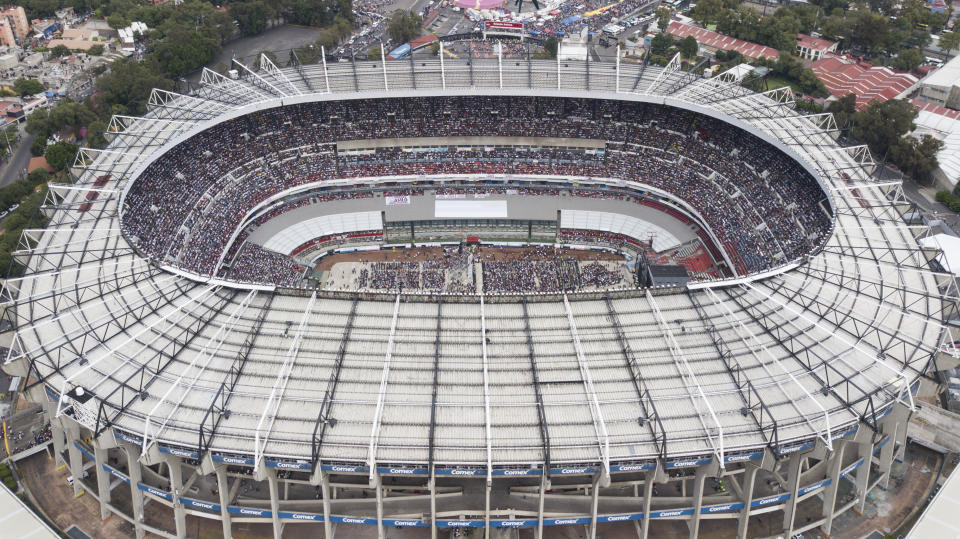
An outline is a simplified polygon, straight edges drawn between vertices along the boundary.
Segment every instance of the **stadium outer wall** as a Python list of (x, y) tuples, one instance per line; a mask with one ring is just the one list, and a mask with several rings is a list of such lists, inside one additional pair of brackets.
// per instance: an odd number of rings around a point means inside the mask
[[(662, 520), (689, 520), (691, 537), (696, 536), (701, 522), (716, 519), (737, 519), (738, 536), (746, 537), (751, 514), (782, 513), (783, 529), (789, 535), (820, 526), (828, 534), (835, 516), (852, 508), (863, 509), (868, 491), (888, 483), (893, 459), (905, 451), (906, 425), (913, 399), (889, 403), (882, 411), (833, 438), (832, 448), (817, 440), (772, 452), (769, 448), (724, 460), (666, 458), (649, 465), (625, 466), (607, 470), (586, 466), (559, 467), (518, 477), (492, 476), (489, 470), (464, 469), (445, 478), (434, 469), (414, 473), (402, 468), (364, 469), (360, 467), (273, 462), (258, 466), (252, 478), (269, 489), (270, 499), (233, 500), (239, 481), (250, 481), (253, 459), (235, 460), (155, 445), (143, 453), (138, 441), (108, 426), (97, 437), (85, 423), (61, 412), (56, 395), (41, 380), (28, 389), (27, 397), (43, 404), (53, 423), (53, 443), (58, 464), (66, 463), (75, 477), (75, 492), (87, 491), (100, 501), (102, 517), (114, 513), (134, 524), (138, 537), (148, 532), (168, 537), (185, 537), (187, 514), (221, 520), (225, 536), (231, 536), (232, 522), (272, 524), (274, 537), (281, 537), (283, 525), (322, 525), (329, 537), (336, 526), (376, 525), (382, 538), (388, 526), (424, 527), (433, 534), (456, 527), (483, 527), (488, 533), (515, 528), (532, 528), (541, 536), (545, 527), (564, 525), (588, 525), (592, 537), (603, 524), (632, 520), (643, 538)], [(650, 67), (651, 88), (672, 94), (694, 82), (659, 75)], [(213, 499), (207, 491), (192, 494), (189, 486), (193, 471), (205, 476), (214, 475), (219, 496)], [(529, 507), (499, 509), (498, 495), (531, 494)], [(171, 509), (172, 521), (159, 524), (143, 510), (147, 500)], [(796, 517), (798, 505), (819, 505), (822, 518), (797, 526)], [(443, 507), (452, 490), (468, 493), (462, 507)], [(720, 478), (730, 485), (723, 494), (710, 493), (710, 478)], [(231, 88), (233, 84), (204, 73), (209, 86)], [(128, 487), (132, 510), (112, 501), (113, 496), (125, 496)], [(678, 491), (677, 497), (656, 495), (657, 486)], [(34, 374), (25, 358), (17, 362), (25, 374)], [(361, 499), (372, 492), (374, 498), (363, 501), (350, 499), (360, 493)], [(319, 505), (309, 494), (319, 489)], [(286, 499), (289, 491), (305, 495)], [(299, 508), (320, 505), (323, 511)], [(619, 91), (620, 71), (618, 63), (616, 82)], [(770, 101), (769, 106), (780, 107), (780, 101)], [(568, 511), (557, 510), (569, 501)], [(83, 478), (84, 470), (94, 471)]]

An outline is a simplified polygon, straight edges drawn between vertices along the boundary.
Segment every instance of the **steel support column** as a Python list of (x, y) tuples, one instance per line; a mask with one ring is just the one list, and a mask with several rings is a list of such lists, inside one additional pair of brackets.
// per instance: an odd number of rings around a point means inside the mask
[(123, 450), (127, 459), (128, 474), (130, 481), (132, 513), (135, 529), (135, 537), (140, 538), (145, 537), (144, 520), (144, 494), (137, 485), (143, 481), (141, 465), (138, 459), (140, 452), (138, 447), (131, 446), (127, 444), (123, 444)]
[(110, 511), (108, 505), (110, 501), (110, 491), (111, 475), (104, 469), (103, 464), (106, 464), (107, 458), (107, 451), (97, 446), (93, 448), (99, 500), (101, 519), (105, 520), (110, 516)]
[(787, 491), (790, 495), (790, 499), (786, 503), (784, 510), (783, 528), (786, 532), (786, 537), (792, 537), (796, 515), (797, 500), (801, 473), (801, 466), (805, 458), (799, 453), (795, 453), (789, 457), (787, 464)]
[(701, 466), (696, 469), (694, 480), (693, 496), (694, 500), (693, 515), (690, 524), (690, 539), (697, 539), (701, 514), (700, 510), (703, 504), (703, 497), (704, 485), (707, 474), (707, 467)]
[(274, 539), (281, 539), (282, 535), (283, 524), (280, 520), (279, 515), (279, 487), (276, 469), (269, 469), (267, 472), (267, 478), (269, 486), (270, 502), (272, 517)]
[(840, 473), (842, 466), (843, 457), (847, 443), (841, 442), (836, 445), (829, 459), (828, 464), (828, 476), (831, 481), (823, 493), (822, 498), (823, 503), (822, 514), (826, 519), (820, 530), (826, 535), (829, 536), (831, 532), (839, 486)]
[(751, 463), (746, 463), (742, 488), (742, 499), (744, 506), (739, 515), (738, 520), (738, 526), (737, 539), (747, 539), (749, 520), (751, 512), (751, 508), (750, 504), (753, 497), (756, 475), (759, 470), (759, 468)]
[(219, 498), (221, 509), (221, 518), (223, 535), (224, 539), (232, 537), (231, 514), (227, 511), (230, 504), (229, 479), (226, 474), (226, 465), (216, 465), (215, 472), (219, 494)]
[(173, 506), (176, 535), (178, 539), (182, 539), (186, 538), (186, 514), (182, 503), (179, 502), (179, 498), (183, 493), (183, 477), (180, 458), (170, 455), (168, 455), (166, 460), (169, 472), (171, 487), (171, 492), (173, 496)]

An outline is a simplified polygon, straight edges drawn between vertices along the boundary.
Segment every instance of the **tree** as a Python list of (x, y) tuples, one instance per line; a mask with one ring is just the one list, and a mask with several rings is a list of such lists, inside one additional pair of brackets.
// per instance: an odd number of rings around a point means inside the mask
[(908, 49), (900, 52), (893, 62), (893, 67), (903, 71), (911, 71), (917, 68), (924, 60), (924, 53), (919, 49)]
[(104, 134), (107, 129), (106, 123), (98, 119), (88, 124), (87, 129), (86, 140), (90, 147), (101, 149), (107, 146), (108, 142)]
[(422, 18), (417, 14), (409, 11), (396, 10), (388, 24), (387, 31), (394, 43), (401, 44), (408, 42), (419, 35), (422, 25)]
[(677, 46), (683, 57), (690, 59), (696, 57), (699, 47), (698, 43), (693, 36), (686, 36), (686, 37), (678, 41)]
[(153, 42), (150, 46), (150, 58), (165, 75), (176, 78), (190, 73), (213, 60), (222, 48), (218, 36), (196, 32), (193, 27), (173, 24), (165, 26), (163, 30), (164, 38)]
[(47, 145), (47, 138), (42, 136), (36, 136), (30, 146), (30, 151), (32, 156), (40, 156), (44, 155)]
[(918, 182), (928, 182), (932, 177), (932, 173), (940, 166), (936, 155), (943, 147), (943, 142), (929, 135), (923, 135), (920, 139), (910, 136), (906, 136), (897, 141), (890, 149), (890, 159), (906, 174)]
[(321, 31), (316, 42), (317, 47), (323, 47), (326, 52), (334, 51), (340, 43), (340, 38), (334, 30), (326, 29)]
[(544, 50), (549, 58), (554, 59), (557, 57), (559, 47), (559, 43), (556, 37), (551, 35), (545, 40), (544, 45)]
[(64, 45), (58, 45), (50, 49), (50, 59), (54, 59), (70, 55), (71, 53), (70, 49)]
[(658, 7), (654, 12), (659, 30), (662, 33), (666, 32), (670, 22), (672, 14), (668, 8)]
[(855, 138), (867, 144), (875, 156), (885, 156), (889, 149), (899, 141), (902, 136), (916, 128), (913, 121), (918, 113), (909, 101), (897, 99), (892, 99), (882, 102), (874, 101), (865, 109), (855, 114), (855, 124), (851, 132)]
[(260, 1), (253, 1), (230, 4), (229, 12), (236, 22), (242, 35), (247, 36), (257, 35), (263, 33), (267, 27), (267, 22), (270, 11), (264, 3)]
[(130, 21), (123, 16), (119, 14), (114, 14), (107, 17), (106, 21), (109, 26), (114, 29), (122, 29), (127, 27), (130, 25)]
[(654, 36), (651, 41), (650, 53), (659, 56), (665, 56), (673, 44), (673, 35), (665, 33), (661, 33)]
[(377, 60), (381, 59), (382, 54), (380, 45), (369, 48), (367, 51), (367, 55), (368, 59), (373, 60)]
[(54, 144), (47, 147), (44, 156), (51, 167), (57, 171), (62, 171), (69, 165), (71, 165), (79, 149), (77, 145), (63, 141), (59, 141)]
[(956, 31), (952, 31), (950, 32), (946, 32), (941, 35), (938, 42), (939, 47), (946, 52), (946, 56), (950, 56), (950, 52), (954, 50), (960, 49), (960, 32)]
[(87, 49), (87, 54), (94, 56), (98, 56), (102, 55), (105, 49), (103, 44), (96, 44)]
[(871, 12), (865, 9), (857, 10), (853, 17), (853, 23), (850, 29), (850, 44), (858, 46), (871, 53), (875, 53), (880, 51), (888, 38), (890, 29), (888, 21), (886, 17)]
[(119, 105), (124, 112), (135, 114), (141, 114), (145, 112), (147, 99), (154, 88), (169, 90), (173, 89), (173, 81), (166, 78), (154, 72), (144, 63), (124, 59), (113, 62), (109, 73), (102, 76), (95, 83), (103, 108), (102, 116), (109, 114), (114, 106)]
[(832, 113), (838, 128), (842, 130), (848, 129), (854, 120), (856, 112), (856, 95), (852, 93), (830, 103), (824, 111)]
[(44, 87), (38, 80), (18, 78), (13, 84), (13, 88), (16, 93), (21, 96), (32, 95), (38, 94), (44, 91)]

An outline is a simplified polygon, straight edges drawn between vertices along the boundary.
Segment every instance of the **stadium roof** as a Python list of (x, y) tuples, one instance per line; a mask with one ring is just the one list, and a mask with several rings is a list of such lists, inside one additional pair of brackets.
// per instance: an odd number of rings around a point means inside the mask
[(727, 50), (734, 50), (749, 58), (763, 58), (774, 60), (778, 58), (779, 51), (773, 48), (742, 40), (712, 31), (672, 20), (666, 32), (679, 38), (684, 38), (691, 35), (701, 44), (713, 48)]
[(0, 484), (0, 524), (3, 530), (3, 535), (7, 537), (15, 537), (19, 539), (56, 539), (61, 536), (52, 529), (17, 496), (4, 486)]
[(837, 55), (829, 54), (809, 66), (833, 96), (842, 97), (852, 93), (856, 95), (856, 109), (863, 109), (873, 100), (884, 101), (895, 98), (918, 83), (919, 79), (908, 73), (897, 72), (889, 68), (858, 60), (847, 55)]
[[(677, 58), (666, 67), (593, 63), (534, 61), (517, 65), (477, 59), (470, 65), (441, 57), (412, 64), (393, 62), (296, 66), (281, 70), (268, 63), (237, 81), (205, 69), (195, 96), (154, 90), (146, 118), (115, 117), (110, 126), (111, 144), (106, 150), (82, 149), (75, 166), (76, 184), (52, 184), (45, 207), (52, 220), (46, 229), (26, 232), (14, 257), (28, 266), (24, 277), (5, 281), (3, 299), (18, 327), (9, 360), (29, 364), (29, 374), (57, 399), (79, 386), (88, 389), (89, 401), (63, 397), (57, 412), (70, 414), (98, 435), (111, 432), (155, 453), (170, 446), (185, 454), (216, 452), (287, 461), (377, 464), (466, 464), (484, 468), (545, 466), (551, 463), (589, 463), (609, 472), (616, 463), (707, 455), (723, 464), (733, 454), (824, 444), (858, 427), (869, 428), (899, 400), (912, 405), (911, 386), (952, 336), (942, 321), (944, 306), (940, 285), (955, 286), (952, 276), (934, 272), (900, 214), (910, 209), (898, 182), (876, 182), (865, 167), (875, 165), (865, 147), (839, 148), (831, 135), (837, 128), (829, 115), (805, 116), (794, 110), (788, 89), (755, 94), (722, 75), (706, 80), (679, 70)], [(835, 208), (834, 232), (823, 247), (803, 261), (742, 278), (698, 283), (670, 294), (645, 290), (523, 297), (371, 295), (319, 292), (273, 294), (269, 286), (248, 286), (192, 275), (144, 259), (119, 231), (120, 195), (149, 157), (218, 122), (282, 104), (333, 99), (476, 94), (570, 96), (664, 103), (719, 117), (780, 146), (819, 176)], [(389, 181), (420, 181), (414, 176)]]
[(960, 54), (951, 59), (938, 69), (925, 78), (922, 82), (926, 85), (947, 87), (951, 86), (960, 85)]
[(955, 467), (949, 478), (945, 481), (940, 490), (926, 508), (907, 535), (907, 539), (948, 538), (960, 536), (960, 521), (957, 517), (960, 512), (960, 467)]

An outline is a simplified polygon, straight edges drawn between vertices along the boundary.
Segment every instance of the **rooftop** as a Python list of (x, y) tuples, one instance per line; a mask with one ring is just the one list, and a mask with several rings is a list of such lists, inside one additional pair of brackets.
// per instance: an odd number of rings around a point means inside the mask
[(835, 42), (801, 33), (797, 37), (797, 41), (798, 45), (809, 49), (826, 51), (835, 45)]
[(923, 82), (925, 85), (940, 86), (951, 86), (960, 84), (960, 55), (953, 58), (937, 70), (924, 79)]
[(920, 79), (908, 73), (899, 72), (889, 68), (858, 60), (848, 55), (827, 54), (824, 58), (813, 63), (810, 67), (832, 95), (842, 97), (851, 93), (856, 94), (857, 109), (863, 109), (873, 100), (885, 101), (896, 97), (917, 83)]
[(779, 55), (779, 51), (773, 48), (738, 39), (715, 32), (676, 21), (672, 21), (666, 31), (675, 37), (682, 38), (692, 35), (700, 43), (707, 46), (725, 50), (735, 50), (745, 56), (752, 58), (766, 58), (774, 61)]

